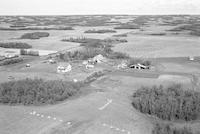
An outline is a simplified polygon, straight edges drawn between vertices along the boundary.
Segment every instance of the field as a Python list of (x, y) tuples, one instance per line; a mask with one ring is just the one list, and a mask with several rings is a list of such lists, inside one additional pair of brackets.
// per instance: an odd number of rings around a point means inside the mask
[[(189, 91), (194, 90), (199, 92), (200, 82), (200, 66), (199, 62), (200, 41), (198, 36), (191, 35), (189, 30), (177, 31), (170, 30), (182, 25), (190, 23), (195, 24), (198, 22), (199, 16), (143, 16), (103, 15), (101, 16), (20, 16), (16, 17), (8, 16), (4, 16), (0, 17), (0, 42), (19, 42), (26, 43), (32, 46), (31, 50), (39, 51), (39, 56), (34, 56), (20, 55), (20, 49), (12, 48), (0, 48), (1, 61), (5, 58), (10, 58), (9, 55), (17, 55), (24, 60), (18, 63), (0, 66), (0, 84), (26, 79), (41, 78), (45, 80), (60, 80), (74, 82), (81, 81), (83, 82), (93, 74), (97, 72), (105, 72), (97, 78), (91, 78), (92, 82), (81, 88), (79, 93), (67, 99), (55, 104), (50, 104), (41, 106), (35, 105), (25, 106), (21, 104), (3, 104), (0, 96), (0, 134), (98, 134), (151, 134), (157, 122), (169, 123), (177, 128), (181, 128), (186, 125), (191, 128), (194, 134), (198, 134), (200, 124), (199, 119), (189, 122), (179, 121), (164, 121), (154, 116), (147, 114), (141, 112), (132, 106), (132, 95), (139, 89), (144, 86), (150, 87), (156, 85), (168, 86), (174, 84), (180, 84)], [(72, 60), (74, 55), (78, 57), (78, 52), (85, 48), (89, 54), (96, 50), (106, 51), (106, 46), (109, 52), (105, 52), (105, 56), (101, 62), (91, 63), (94, 66), (87, 67), (84, 63), (88, 64), (92, 58), (88, 60)], [(120, 69), (120, 65), (127, 62), (130, 58), (140, 58), (143, 60), (151, 61), (150, 69), (135, 69), (127, 67)], [(99, 47), (91, 42), (91, 46), (73, 42), (63, 41), (61, 40), (70, 38), (85, 39), (100, 39)], [(50, 36), (37, 39), (19, 39), (24, 33), (48, 32)], [(130, 56), (123, 59), (117, 58), (113, 59), (109, 58), (108, 53), (121, 52)], [(71, 66), (71, 71), (64, 73), (58, 72), (58, 67), (64, 63), (69, 63)], [(132, 25), (137, 26), (137, 29), (115, 29), (117, 26)], [(33, 27), (38, 28), (34, 30), (24, 30), (20, 29), (23, 24), (26, 28)], [(40, 27), (45, 27), (49, 28), (53, 26), (54, 30), (36, 30)], [(122, 38), (129, 42), (113, 43), (113, 40), (121, 40)], [(108, 32), (95, 32), (108, 29), (116, 31), (116, 33)], [(62, 26), (74, 28), (70, 30), (58, 29)], [(62, 58), (67, 53), (72, 57), (69, 61), (67, 57)], [(86, 33), (84, 32), (93, 29), (97, 30), (92, 33)]]

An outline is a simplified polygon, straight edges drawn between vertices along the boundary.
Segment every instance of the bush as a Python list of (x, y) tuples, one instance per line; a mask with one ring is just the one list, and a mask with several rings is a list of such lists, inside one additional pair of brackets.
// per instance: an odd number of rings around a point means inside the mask
[(9, 59), (6, 59), (0, 62), (0, 66), (13, 64), (18, 63), (23, 61), (23, 58), (13, 58)]
[(190, 128), (185, 127), (181, 128), (176, 128), (172, 127), (168, 124), (163, 124), (165, 123), (160, 124), (162, 123), (157, 123), (154, 128), (152, 132), (152, 134), (193, 134), (193, 133)]
[(195, 120), (199, 117), (200, 107), (200, 92), (197, 92), (193, 90), (183, 90), (181, 86), (179, 85), (173, 85), (166, 88), (163, 88), (163, 86), (143, 87), (141, 88), (134, 93), (133, 98), (132, 105), (142, 113), (146, 113), (151, 115), (155, 115), (160, 118), (166, 120), (184, 120), (186, 121)]
[(39, 51), (29, 50), (21, 49), (20, 51), (20, 55), (26, 55), (35, 56), (39, 56)]
[(78, 93), (80, 89), (83, 85), (83, 83), (79, 82), (78, 83), (70, 82), (59, 80), (53, 80), (45, 81), (41, 79), (23, 79), (25, 80), (12, 81), (0, 84), (0, 103), (7, 104), (19, 104), (30, 105), (35, 104), (33, 105), (49, 104), (53, 104), (57, 102), (62, 101)]
[(5, 43), (0, 43), (0, 47), (7, 48), (18, 48), (25, 49), (32, 48), (32, 46), (26, 43), (16, 42), (9, 42)]
[(102, 30), (88, 30), (83, 33), (116, 33), (116, 31), (114, 30), (104, 29)]
[(26, 33), (20, 37), (22, 38), (20, 39), (39, 39), (43, 37), (48, 37), (50, 34), (46, 32), (36, 32), (32, 33)]

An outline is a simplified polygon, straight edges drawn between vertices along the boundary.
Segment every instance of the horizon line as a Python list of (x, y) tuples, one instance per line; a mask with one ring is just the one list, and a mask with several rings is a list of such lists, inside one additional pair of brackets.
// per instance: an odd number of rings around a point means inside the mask
[(190, 15), (188, 16), (196, 15), (200, 15), (200, 13), (198, 14), (192, 13), (194, 14), (190, 13), (186, 14), (185, 13), (183, 14), (179, 13), (175, 14), (172, 13), (168, 14), (65, 14), (67, 15), (63, 14), (29, 14), (31, 15), (25, 14), (12, 14), (14, 15), (10, 14), (0, 14), (0, 16), (158, 16), (162, 15), (167, 16), (172, 15), (176, 16), (174, 15), (184, 15), (182, 16), (186, 15), (184, 16)]

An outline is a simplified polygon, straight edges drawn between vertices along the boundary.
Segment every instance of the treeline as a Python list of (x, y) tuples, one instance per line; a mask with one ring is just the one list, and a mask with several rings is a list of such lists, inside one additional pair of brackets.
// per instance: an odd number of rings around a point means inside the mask
[(185, 127), (181, 128), (177, 128), (170, 126), (172, 125), (161, 123), (157, 123), (154, 128), (152, 132), (152, 134), (194, 134), (191, 129), (192, 128)]
[(27, 49), (32, 48), (32, 46), (26, 43), (18, 42), (4, 42), (6, 43), (2, 42), (0, 43), (0, 47), (7, 48), (16, 48)]
[(75, 30), (71, 27), (65, 26), (51, 27), (24, 27), (20, 26), (22, 27), (17, 26), (19, 27), (8, 27), (10, 28), (6, 27), (0, 27), (0, 30), (3, 30), (8, 31), (6, 30), (11, 31), (26, 30)]
[(81, 46), (85, 47), (81, 50), (79, 50), (72, 52), (68, 52), (61, 54), (60, 54), (59, 58), (62, 60), (66, 61), (73, 60), (86, 60), (100, 54), (104, 56), (105, 57), (112, 59), (126, 59), (131, 58), (127, 54), (119, 52), (115, 52), (110, 48), (114, 47), (112, 45), (113, 43), (126, 42), (126, 40), (116, 39), (107, 39), (103, 40), (97, 39), (93, 39), (81, 37), (82, 38), (73, 38), (65, 39), (62, 41), (67, 41), (81, 43), (80, 47)]
[(62, 101), (78, 93), (83, 85), (83, 83), (79, 82), (76, 83), (59, 80), (50, 80), (46, 81), (42, 79), (23, 79), (25, 80), (11, 81), (0, 84), (0, 103), (7, 104), (15, 104), (32, 105), (51, 104), (53, 104), (57, 102)]
[(155, 115), (160, 118), (166, 120), (183, 120), (187, 121), (194, 120), (198, 119), (200, 111), (200, 92), (188, 89), (189, 90), (183, 90), (181, 86), (179, 85), (174, 85), (164, 88), (163, 86), (143, 87), (139, 89), (134, 93), (133, 98), (132, 105), (137, 109), (143, 113), (146, 113), (151, 115)]
[(13, 64), (18, 63), (23, 61), (23, 58), (19, 57), (15, 58), (13, 58), (5, 59), (1, 61), (0, 62), (0, 66)]
[(20, 55), (26, 55), (35, 56), (39, 56), (39, 51), (29, 50), (24, 49), (20, 49)]
[(128, 24), (125, 24), (118, 26), (113, 29), (139, 29), (141, 28), (137, 25)]
[(98, 30), (92, 29), (94, 30), (88, 30), (83, 33), (102, 33), (100, 34), (107, 33), (116, 33), (118, 31), (107, 29)]
[(31, 33), (26, 33), (24, 34), (19, 38), (24, 39), (39, 39), (43, 37), (48, 37), (50, 34), (47, 32), (35, 32)]
[(100, 54), (104, 56), (105, 57), (112, 59), (126, 59), (130, 58), (129, 55), (125, 54), (126, 53), (117, 52), (113, 52), (111, 48), (107, 47), (103, 48), (96, 48), (86, 47), (81, 50), (77, 50), (72, 52), (67, 52), (59, 54), (59, 59), (66, 61), (79, 60), (88, 60), (90, 58), (96, 57), (95, 56)]

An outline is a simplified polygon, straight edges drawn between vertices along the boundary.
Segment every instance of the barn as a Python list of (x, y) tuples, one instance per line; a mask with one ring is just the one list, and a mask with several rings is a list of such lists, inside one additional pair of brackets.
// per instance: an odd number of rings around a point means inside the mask
[(150, 69), (150, 67), (148, 66), (143, 65), (139, 63), (137, 64), (132, 65), (128, 66), (131, 68), (138, 69)]

